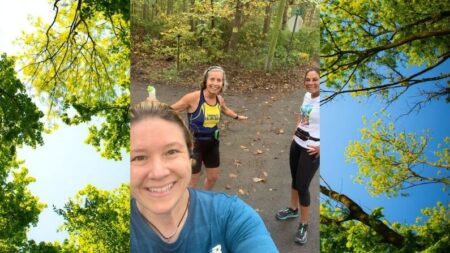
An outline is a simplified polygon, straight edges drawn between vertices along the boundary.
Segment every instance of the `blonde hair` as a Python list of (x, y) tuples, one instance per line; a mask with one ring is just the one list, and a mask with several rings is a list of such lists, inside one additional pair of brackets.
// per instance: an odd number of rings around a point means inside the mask
[(133, 106), (130, 111), (130, 116), (131, 126), (135, 123), (148, 118), (157, 118), (165, 120), (174, 123), (180, 127), (184, 135), (185, 141), (189, 151), (193, 146), (193, 140), (191, 134), (181, 116), (167, 104), (160, 102), (156, 100), (146, 100), (142, 102)]

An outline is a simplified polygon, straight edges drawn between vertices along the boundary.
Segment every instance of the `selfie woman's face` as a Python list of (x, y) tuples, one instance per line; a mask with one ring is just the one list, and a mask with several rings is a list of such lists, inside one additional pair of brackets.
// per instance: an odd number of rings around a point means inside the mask
[(169, 212), (174, 209), (179, 202), (186, 190), (190, 181), (191, 171), (191, 163), (188, 150), (182, 130), (177, 124), (158, 118), (147, 118), (132, 124), (130, 132), (131, 146), (131, 189), (132, 195), (136, 200), (139, 208), (141, 212), (150, 212), (154, 214), (163, 214)]

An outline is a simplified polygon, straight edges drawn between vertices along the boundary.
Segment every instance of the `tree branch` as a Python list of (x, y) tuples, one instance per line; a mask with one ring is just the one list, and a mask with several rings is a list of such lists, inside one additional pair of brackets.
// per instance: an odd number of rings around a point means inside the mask
[[(361, 88), (360, 89), (356, 89), (342, 90), (334, 92), (331, 96), (326, 97), (321, 101), (321, 105), (325, 104), (333, 99), (338, 95), (346, 93), (358, 92), (369, 91), (372, 93), (390, 88), (406, 88), (413, 85), (426, 82), (439, 80), (444, 79), (450, 76), (450, 73), (444, 74), (438, 76), (416, 80), (412, 79), (427, 72), (431, 70), (445, 62), (450, 56), (450, 52), (447, 52), (439, 62), (426, 68), (401, 80), (381, 85)], [(406, 82), (410, 82), (409, 84), (405, 85), (402, 84)], [(323, 90), (326, 92), (332, 92), (332, 91)]]
[(378, 234), (384, 238), (384, 241), (393, 245), (398, 248), (402, 248), (404, 243), (404, 237), (393, 230), (381, 221), (373, 218), (368, 214), (355, 202), (347, 196), (334, 191), (321, 185), (320, 187), (321, 193), (345, 205), (349, 209), (350, 213), (348, 218), (352, 220), (357, 220), (361, 222), (371, 228), (375, 230)]

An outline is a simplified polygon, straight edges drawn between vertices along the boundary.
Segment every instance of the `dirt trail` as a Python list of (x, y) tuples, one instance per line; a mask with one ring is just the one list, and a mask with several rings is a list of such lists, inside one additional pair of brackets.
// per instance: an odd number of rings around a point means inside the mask
[[(310, 186), (311, 198), (311, 213), (308, 240), (306, 245), (301, 246), (294, 244), (294, 236), (299, 222), (293, 220), (284, 222), (276, 221), (274, 215), (277, 210), (289, 205), (290, 197), (290, 175), (288, 159), (290, 145), (295, 127), (295, 114), (303, 98), (304, 90), (298, 89), (291, 92), (272, 92), (259, 89), (251, 92), (228, 90), (223, 95), (228, 106), (238, 113), (250, 117), (246, 122), (239, 122), (223, 115), (220, 125), (221, 133), (221, 175), (213, 191), (222, 191), (231, 194), (236, 194), (258, 211), (272, 235), (272, 236), (281, 253), (313, 252), (319, 252), (319, 172), (315, 176)], [(169, 104), (176, 101), (188, 92), (198, 89), (197, 85), (187, 86), (152, 83), (155, 87), (158, 99)], [(132, 100), (133, 104), (143, 100), (147, 97), (146, 87), (149, 83), (143, 81), (133, 80), (131, 88)], [(254, 182), (254, 178), (265, 178), (266, 182)]]

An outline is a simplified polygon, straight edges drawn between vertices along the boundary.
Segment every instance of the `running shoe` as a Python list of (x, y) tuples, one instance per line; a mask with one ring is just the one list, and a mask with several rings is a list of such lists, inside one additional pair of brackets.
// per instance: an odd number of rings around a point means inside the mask
[(306, 243), (307, 241), (307, 234), (308, 224), (306, 224), (300, 223), (297, 233), (296, 232), (295, 242), (302, 245)]
[(288, 207), (287, 208), (280, 210), (276, 213), (276, 218), (279, 220), (285, 220), (298, 217), (299, 216), (298, 212), (298, 208), (297, 210), (293, 210), (292, 208)]

